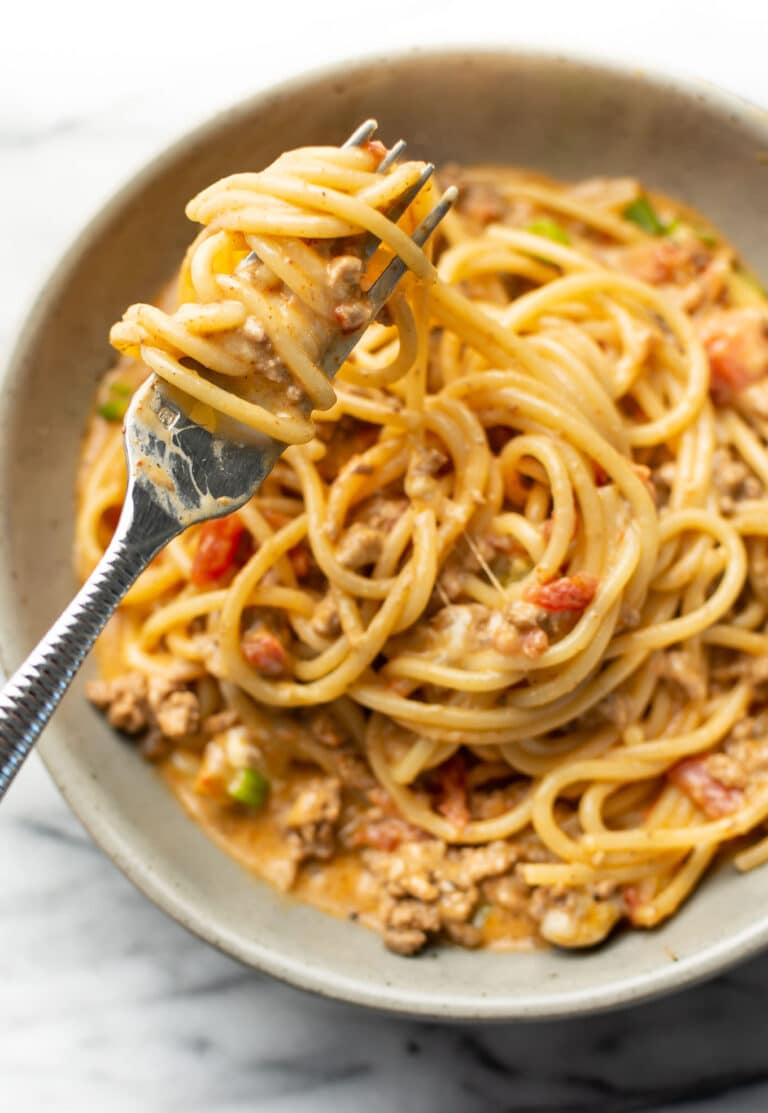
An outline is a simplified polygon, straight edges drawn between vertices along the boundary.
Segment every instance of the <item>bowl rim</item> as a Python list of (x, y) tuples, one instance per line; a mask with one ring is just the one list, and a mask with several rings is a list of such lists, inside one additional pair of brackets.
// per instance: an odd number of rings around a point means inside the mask
[[(748, 959), (768, 945), (768, 916), (737, 933), (726, 935), (691, 955), (641, 974), (613, 977), (603, 985), (551, 992), (543, 999), (532, 993), (452, 997), (448, 991), (438, 1000), (382, 982), (369, 984), (365, 978), (350, 978), (328, 967), (317, 968), (309, 961), (297, 961), (251, 939), (247, 948), (234, 932), (218, 932), (198, 909), (136, 853), (97, 808), (91, 810), (76, 775), (72, 774), (65, 746), (44, 737), (38, 749), (44, 764), (71, 810), (91, 837), (135, 887), (191, 933), (249, 967), (265, 972), (291, 985), (336, 1001), (364, 1006), (396, 1015), (438, 1020), (477, 1020), (494, 1021), (568, 1019), (634, 1004), (693, 985)], [(0, 388), (3, 392), (2, 417), (8, 419), (10, 391), (29, 335), (39, 331), (49, 303), (55, 299), (68, 274), (127, 200), (219, 128), (225, 119), (229, 124), (274, 101), (335, 77), (349, 78), (376, 65), (402, 64), (417, 57), (429, 62), (502, 60), (509, 63), (563, 65), (598, 72), (602, 77), (631, 78), (725, 112), (763, 130), (768, 144), (768, 110), (744, 97), (699, 77), (679, 76), (626, 56), (608, 58), (583, 51), (560, 50), (513, 43), (494, 45), (482, 42), (433, 48), (407, 47), (382, 53), (363, 53), (297, 72), (276, 83), (268, 85), (205, 118), (150, 157), (112, 192), (75, 234), (61, 256), (45, 277), (25, 313), (22, 307), (17, 339), (0, 372)], [(5, 659), (5, 648), (0, 642), (0, 672), (7, 678), (12, 671)], [(8, 587), (5, 569), (0, 569), (3, 595)], [(4, 438), (0, 452), (6, 458), (8, 438)]]

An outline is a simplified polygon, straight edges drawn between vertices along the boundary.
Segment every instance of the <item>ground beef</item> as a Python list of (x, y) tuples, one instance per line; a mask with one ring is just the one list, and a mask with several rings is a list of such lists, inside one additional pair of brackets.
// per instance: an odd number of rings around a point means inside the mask
[(370, 314), (370, 307), (364, 301), (346, 301), (337, 305), (334, 310), (334, 319), (343, 333), (356, 331), (367, 322)]
[(388, 950), (403, 956), (411, 956), (423, 949), (427, 938), (427, 933), (419, 927), (397, 927), (385, 928), (383, 935), (384, 943)]
[[(708, 760), (711, 766), (711, 772), (723, 783), (733, 787), (745, 787), (751, 781), (763, 781), (768, 778), (768, 712), (763, 711), (745, 719), (734, 727), (724, 744), (721, 752), (709, 755)], [(729, 758), (729, 766), (725, 766), (722, 761), (723, 757)]]
[(336, 750), (343, 746), (348, 737), (348, 733), (328, 710), (320, 709), (308, 714), (305, 719), (311, 737), (323, 746)]
[(340, 564), (350, 569), (357, 569), (375, 562), (382, 553), (386, 535), (383, 529), (376, 528), (363, 522), (353, 522), (342, 537), (337, 550), (337, 558)]
[(311, 621), (312, 629), (321, 637), (328, 638), (337, 637), (341, 631), (341, 625), (337, 607), (333, 594), (329, 591), (316, 606)]
[(507, 874), (486, 880), (483, 884), (482, 888), (484, 896), (488, 902), (505, 910), (518, 913), (524, 915), (528, 913), (530, 904), (530, 888), (519, 878), (512, 874)]
[(291, 376), (285, 364), (276, 352), (262, 325), (253, 317), (248, 317), (241, 331), (242, 343), (234, 354), (248, 362), (252, 370), (270, 381), (280, 385), (285, 385), (291, 381)]
[(376, 494), (361, 504), (356, 516), (356, 520), (365, 524), (388, 535), (401, 516), (409, 508), (409, 502), (406, 498)]
[(163, 736), (169, 739), (176, 740), (197, 732), (200, 724), (199, 704), (196, 696), (192, 691), (172, 691), (160, 702), (154, 711), (158, 728)]
[(705, 678), (697, 664), (696, 660), (690, 651), (682, 650), (674, 650), (659, 655), (657, 668), (660, 678), (670, 680), (677, 684), (691, 700), (700, 702), (706, 699), (707, 693), (707, 684)]
[(201, 729), (206, 735), (213, 736), (221, 733), (237, 725), (239, 721), (237, 713), (231, 709), (227, 709), (207, 716), (201, 723)]
[(360, 281), (364, 267), (363, 261), (359, 257), (352, 255), (342, 255), (334, 258), (327, 264), (327, 269), (330, 293), (336, 302), (349, 298), (353, 294), (360, 295)]
[(434, 495), (438, 488), (436, 476), (441, 469), (448, 461), (448, 456), (436, 447), (425, 445), (417, 448), (411, 457), (406, 482), (406, 489), (411, 499), (428, 498)]
[(184, 684), (160, 677), (147, 678), (141, 673), (128, 673), (108, 681), (98, 680), (88, 684), (87, 696), (98, 708), (106, 713), (108, 720), (113, 727), (129, 735), (140, 735), (149, 732), (166, 740), (176, 740), (198, 732), (200, 728), (200, 711), (197, 695)]
[(111, 726), (127, 734), (134, 735), (145, 731), (149, 725), (149, 710), (147, 700), (147, 682), (145, 677), (138, 673), (130, 673), (109, 681), (99, 680), (90, 682), (87, 686), (87, 697), (97, 708), (105, 713)]
[(317, 777), (307, 782), (292, 802), (290, 808), (280, 821), (290, 844), (294, 847), (297, 863), (309, 859), (329, 860), (336, 851), (336, 825), (341, 809), (341, 782), (335, 777)]
[(388, 948), (400, 954), (416, 954), (431, 939), (443, 934), (466, 946), (476, 946), (480, 941), (480, 932), (472, 922), (481, 901), (480, 883), (487, 878), (503, 875), (511, 868), (517, 857), (516, 849), (508, 842), (496, 842), (480, 847), (452, 848), (439, 840), (431, 839), (419, 842), (408, 842), (389, 852), (371, 850), (364, 852), (364, 861), (381, 887), (381, 914), (384, 925), (384, 941)]
[(490, 608), (482, 604), (459, 604), (442, 607), (432, 618), (431, 627), (439, 635), (441, 656), (447, 661), (461, 661), (468, 652), (479, 649), (492, 649), (504, 655), (521, 655), (530, 659), (538, 657), (548, 648), (549, 638), (543, 626), (545, 617), (538, 607), (523, 601), (516, 601), (501, 609)]
[(370, 307), (361, 294), (360, 281), (364, 267), (363, 261), (355, 255), (342, 255), (331, 259), (327, 266), (330, 293), (335, 303), (333, 317), (343, 332), (353, 331), (366, 323), (370, 315)]
[(593, 946), (604, 940), (624, 913), (623, 901), (618, 891), (613, 887), (602, 886), (598, 893), (597, 886), (592, 889), (550, 886), (536, 889), (530, 901), (530, 912), (538, 923), (539, 932), (543, 939), (558, 946), (568, 948), (579, 948)]
[(759, 479), (752, 473), (750, 469), (727, 448), (721, 447), (716, 450), (713, 456), (712, 474), (721, 512), (725, 514), (732, 514), (740, 501), (762, 498), (763, 486)]

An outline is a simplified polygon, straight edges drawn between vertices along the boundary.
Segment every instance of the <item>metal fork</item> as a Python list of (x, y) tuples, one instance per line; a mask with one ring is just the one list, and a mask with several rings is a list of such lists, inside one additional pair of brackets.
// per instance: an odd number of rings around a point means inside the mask
[[(234, 427), (226, 428), (227, 436), (212, 434), (187, 416), (185, 397), (153, 374), (136, 392), (126, 413), (124, 430), (129, 485), (115, 534), (101, 561), (65, 611), (0, 692), (0, 800), (108, 620), (133, 583), (161, 549), (188, 526), (233, 512), (253, 495), (287, 446), (265, 435), (237, 437)], [(318, 364), (327, 376), (334, 376), (368, 325), (353, 332), (335, 335)], [(407, 267), (397, 256), (385, 268), (369, 291), (372, 321), (387, 299)], [(412, 235), (416, 244), (423, 245), (453, 203), (455, 190), (448, 190)], [(418, 181), (394, 201), (386, 215), (398, 220), (435, 169), (429, 164)], [(352, 134), (344, 146), (361, 146), (375, 133), (377, 122), (369, 119)], [(402, 139), (386, 155), (378, 169), (385, 172), (406, 148)], [(380, 241), (369, 233), (363, 246), (364, 257), (370, 257)]]

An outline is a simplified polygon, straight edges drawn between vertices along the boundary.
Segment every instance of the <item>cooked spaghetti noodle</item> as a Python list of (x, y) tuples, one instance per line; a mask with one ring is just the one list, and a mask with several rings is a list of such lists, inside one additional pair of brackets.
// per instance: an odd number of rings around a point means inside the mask
[[(439, 935), (465, 945), (513, 945), (539, 937), (567, 947), (596, 943), (623, 918), (638, 926), (656, 925), (680, 906), (723, 845), (739, 840), (736, 866), (747, 869), (768, 859), (768, 740), (764, 739), (768, 701), (768, 306), (719, 233), (681, 205), (647, 195), (630, 179), (595, 179), (571, 187), (508, 169), (446, 170), (460, 187), (460, 203), (446, 221), (434, 265), (381, 212), (418, 163), (376, 176), (378, 152), (316, 149), (287, 154), (262, 175), (237, 175), (206, 190), (187, 209), (205, 227), (182, 265), (176, 310), (133, 307), (112, 338), (128, 356), (105, 380), (83, 459), (77, 537), (78, 568), (87, 575), (108, 542), (125, 489), (117, 401), (150, 369), (184, 388), (201, 406), (236, 417), (291, 444), (256, 496), (232, 518), (191, 529), (171, 544), (133, 588), (102, 644), (102, 675), (92, 698), (162, 766), (185, 805), (223, 845), (270, 879), (321, 905), (378, 926), (392, 949), (411, 954)], [(366, 228), (404, 258), (413, 272), (383, 318), (371, 325), (331, 388), (315, 367), (323, 342), (365, 300), (363, 266), (343, 265)], [(328, 275), (344, 273), (343, 310)]]

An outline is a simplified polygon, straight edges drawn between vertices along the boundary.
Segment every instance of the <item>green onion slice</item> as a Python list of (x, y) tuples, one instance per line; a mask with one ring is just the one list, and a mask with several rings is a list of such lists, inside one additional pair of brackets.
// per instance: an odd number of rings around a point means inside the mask
[(671, 229), (671, 225), (665, 225), (662, 221), (648, 198), (644, 196), (639, 196), (624, 208), (623, 215), (625, 219), (635, 224), (650, 235), (657, 236), (665, 234)]
[(261, 809), (266, 802), (270, 787), (269, 782), (258, 770), (247, 768), (238, 771), (228, 784), (227, 789), (229, 796), (236, 801), (254, 809)]
[(566, 245), (571, 244), (571, 238), (564, 228), (554, 220), (545, 217), (535, 220), (526, 226), (526, 231)]
[(118, 380), (109, 384), (107, 400), (96, 408), (99, 415), (109, 421), (123, 421), (133, 390), (130, 385)]

